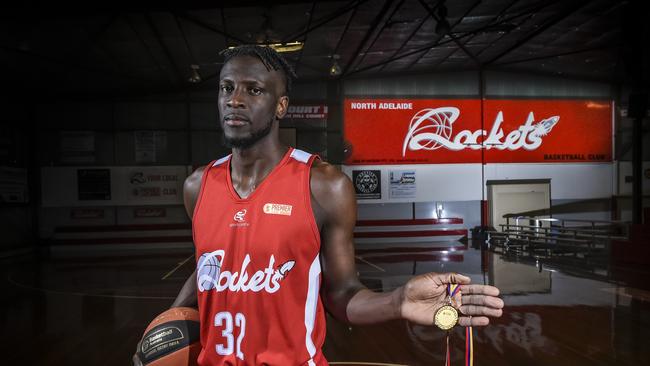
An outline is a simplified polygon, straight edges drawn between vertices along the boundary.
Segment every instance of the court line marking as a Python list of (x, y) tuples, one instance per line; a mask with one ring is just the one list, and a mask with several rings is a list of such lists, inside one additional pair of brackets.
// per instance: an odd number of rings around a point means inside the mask
[(371, 266), (376, 269), (377, 269), (382, 272), (386, 272), (386, 270), (366, 260), (360, 256), (355, 256), (355, 258)]
[(158, 300), (172, 300), (177, 297), (159, 296), (149, 296), (127, 295), (117, 295), (99, 294), (95, 294), (80, 292), (73, 292), (57, 290), (46, 289), (33, 286), (26, 285), (15, 281), (12, 277), (8, 275), (7, 278), (8, 282), (18, 287), (34, 291), (38, 291), (46, 293), (67, 295), (80, 296), (107, 298), (135, 299)]
[(178, 263), (178, 265), (174, 268), (165, 274), (161, 279), (161, 280), (165, 280), (166, 279), (172, 274), (186, 263), (192, 258), (194, 257), (194, 254), (193, 254), (189, 256), (189, 257), (182, 261)]

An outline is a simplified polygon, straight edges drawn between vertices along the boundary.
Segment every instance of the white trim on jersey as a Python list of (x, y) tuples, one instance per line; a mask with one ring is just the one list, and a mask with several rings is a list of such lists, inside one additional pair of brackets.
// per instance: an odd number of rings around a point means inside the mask
[(305, 316), (304, 321), (306, 329), (306, 336), (305, 340), (308, 353), (311, 358), (309, 364), (313, 365), (313, 358), (316, 353), (316, 348), (313, 342), (312, 335), (314, 327), (316, 313), (318, 301), (319, 289), (320, 285), (319, 282), (319, 278), (321, 271), (319, 255), (317, 255), (311, 265), (309, 271), (309, 278), (307, 296), (305, 307)]
[(228, 160), (231, 156), (231, 154), (228, 155), (217, 160), (212, 166), (214, 167), (222, 164)]
[(290, 156), (296, 160), (301, 162), (303, 163), (307, 163), (311, 157), (313, 155), (311, 154), (299, 149), (293, 149), (293, 150)]

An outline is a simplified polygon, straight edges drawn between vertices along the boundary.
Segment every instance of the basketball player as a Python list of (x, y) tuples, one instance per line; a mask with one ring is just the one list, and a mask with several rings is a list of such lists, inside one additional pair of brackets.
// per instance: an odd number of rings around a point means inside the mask
[(470, 284), (468, 277), (452, 273), (429, 273), (413, 277), (405, 285), (387, 293), (372, 292), (360, 283), (355, 268), (353, 232), (357, 216), (355, 193), (350, 179), (336, 168), (303, 151), (285, 146), (279, 140), (279, 122), (287, 112), (291, 82), (295, 75), (289, 64), (271, 48), (256, 46), (241, 46), (223, 51), (225, 62), (220, 74), (218, 104), (225, 143), (232, 148), (232, 154), (196, 170), (184, 183), (184, 201), (188, 215), (192, 216), (197, 268), (184, 285), (172, 306), (197, 306), (200, 312), (202, 351), (197, 362), (202, 365), (327, 365), (321, 350), (325, 337), (325, 308), (338, 319), (351, 324), (369, 324), (395, 319), (404, 319), (418, 324), (433, 325), (435, 312), (448, 302), (447, 284), (461, 284), (461, 295), (455, 298), (454, 306), (460, 311), (460, 326), (483, 326), (489, 324), (489, 317), (501, 317), (503, 304), (496, 287)]

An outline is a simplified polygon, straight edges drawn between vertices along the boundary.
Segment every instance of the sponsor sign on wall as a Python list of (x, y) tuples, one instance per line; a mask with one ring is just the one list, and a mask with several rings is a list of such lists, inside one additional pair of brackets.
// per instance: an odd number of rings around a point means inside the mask
[(389, 198), (416, 198), (416, 175), (415, 171), (411, 170), (391, 170), (389, 173), (389, 184), (390, 182)]
[(381, 170), (352, 170), (352, 180), (354, 184), (357, 199), (381, 199)]
[(485, 100), (483, 104), (483, 119), (481, 119), (481, 102), (477, 99), (346, 99), (344, 103), (344, 131), (346, 143), (351, 149), (345, 163), (355, 165), (465, 163), (537, 163), (560, 162), (612, 162), (612, 102), (603, 100)]
[(287, 119), (327, 119), (328, 111), (328, 107), (325, 105), (289, 105), (287, 112), (284, 118)]
[(185, 177), (178, 169), (161, 167), (140, 167), (129, 170), (128, 195), (129, 200), (143, 202), (156, 202), (172, 200), (177, 201), (181, 199), (183, 182)]
[(111, 184), (110, 169), (77, 169), (77, 186), (78, 200), (82, 201), (95, 200), (111, 200)]

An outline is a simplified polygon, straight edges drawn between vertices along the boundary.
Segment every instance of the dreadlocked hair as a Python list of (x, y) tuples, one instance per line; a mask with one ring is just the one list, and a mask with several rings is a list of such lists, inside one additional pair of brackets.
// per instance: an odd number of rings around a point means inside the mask
[(236, 57), (243, 56), (251, 56), (259, 58), (268, 70), (269, 71), (273, 70), (282, 72), (285, 79), (286, 90), (287, 94), (291, 90), (292, 80), (298, 77), (297, 76), (292, 66), (287, 62), (285, 58), (272, 48), (254, 44), (252, 45), (243, 45), (222, 50), (219, 54), (224, 57), (224, 64)]

